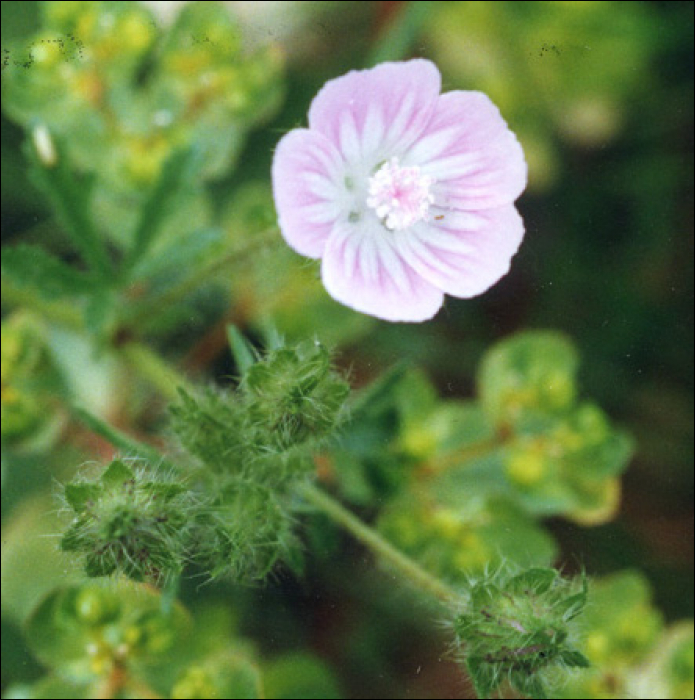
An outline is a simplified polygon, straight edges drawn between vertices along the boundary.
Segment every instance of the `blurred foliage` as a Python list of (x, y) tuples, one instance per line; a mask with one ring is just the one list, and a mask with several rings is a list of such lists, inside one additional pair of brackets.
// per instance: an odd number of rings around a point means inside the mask
[(1, 363), (2, 385), (2, 443), (22, 444), (22, 437), (40, 446), (49, 426), (56, 421), (55, 412), (49, 408), (55, 401), (50, 389), (55, 383), (45, 341), (39, 325), (28, 315), (17, 314), (2, 320), (2, 348)]
[(600, 2), (530, 2), (520, 5), (510, 2), (472, 2), (468, 3), (441, 3), (439, 11), (431, 15), (425, 29), (426, 44), (449, 79), (459, 85), (474, 86), (489, 95), (518, 133), (529, 161), (531, 187), (548, 187), (557, 176), (559, 169), (558, 140), (564, 140), (591, 148), (605, 145), (619, 133), (628, 102), (651, 81), (649, 59), (665, 38), (653, 30), (657, 10), (648, 3), (632, 3), (617, 10), (609, 4)]
[(665, 627), (661, 613), (653, 606), (649, 584), (642, 575), (634, 571), (625, 571), (593, 584), (591, 605), (587, 609), (583, 625), (583, 637), (579, 646), (590, 661), (589, 671), (564, 683), (558, 698), (616, 698), (623, 697), (646, 698), (688, 698), (693, 696), (693, 624), (683, 623)]
[[(78, 529), (71, 548), (86, 552), (85, 537), (119, 540), (128, 514), (157, 522), (168, 498), (180, 500), (171, 466), (133, 437), (168, 439), (159, 395), (175, 400), (178, 378), (155, 358), (158, 352), (204, 379), (244, 375), (241, 392), (186, 387), (171, 424), (196, 469), (210, 461), (208, 438), (238, 466), (242, 480), (256, 468), (267, 475), (281, 452), (282, 478), (302, 484), (314, 471), (392, 542), (448, 581), (471, 588), (486, 605), (506, 606), (484, 574), (501, 562), (529, 568), (586, 561), (589, 572), (610, 574), (591, 585), (581, 629), (570, 641), (592, 666), (573, 675), (543, 671), (556, 697), (693, 697), (693, 624), (678, 620), (692, 615), (692, 223), (693, 21), (691, 3), (435, 2), (191, 3), (166, 26), (158, 17), (171, 3), (101, 2), (2, 2), (2, 210), (3, 246), (2, 413), (4, 697), (448, 697), (462, 694), (458, 675), (448, 690), (441, 631), (425, 630), (429, 613), (374, 585), (372, 571), (327, 522), (286, 491), (279, 518), (243, 519), (224, 534), (228, 554), (239, 537), (283, 533), (287, 566), (307, 572), (300, 587), (285, 568), (260, 592), (184, 579), (179, 597), (193, 612), (176, 602), (173, 575), (162, 594), (143, 584), (86, 584), (67, 553), (58, 552), (56, 502), (48, 497), (54, 479), (73, 484), (66, 496)], [(279, 241), (268, 178), (272, 150), (282, 132), (305, 122), (308, 103), (325, 80), (349, 69), (424, 54), (442, 69), (445, 89), (480, 90), (489, 94), (523, 144), (530, 166), (530, 189), (520, 203), (528, 234), (509, 276), (481, 299), (450, 303), (436, 321), (420, 327), (379, 324), (333, 302), (323, 291), (315, 263), (302, 260)], [(258, 369), (256, 344), (279, 351), (278, 335), (340, 348), (354, 386), (349, 423), (336, 419), (345, 391), (326, 355), (309, 342), (298, 356), (276, 352), (276, 372)], [(93, 459), (130, 469), (147, 461), (157, 468), (105, 483), (72, 466)], [(278, 515), (267, 493), (228, 487), (219, 496), (238, 514), (261, 504)], [(496, 657), (518, 689), (540, 696), (525, 680), (523, 663), (541, 664), (533, 642), (533, 655)], [(244, 453), (234, 435), (241, 421), (257, 449)], [(166, 540), (182, 523), (168, 513), (158, 532)], [(479, 671), (478, 690), (489, 691), (499, 678)], [(172, 571), (190, 565), (189, 552), (177, 552)], [(293, 367), (308, 371), (297, 383), (282, 380)], [(259, 418), (270, 411), (281, 430), (269, 430)], [(523, 608), (532, 628), (539, 608)], [(511, 333), (527, 326), (563, 330)], [(263, 574), (276, 558), (256, 560)], [(227, 329), (231, 320), (252, 342)], [(93, 517), (105, 505), (113, 518)], [(339, 439), (324, 440), (340, 424)], [(312, 384), (329, 381), (327, 394)]]
[[(173, 604), (152, 588), (116, 580), (103, 585), (87, 584), (56, 589), (42, 601), (27, 623), (27, 641), (32, 651), (52, 673), (42, 680), (30, 685), (15, 685), (3, 697), (12, 698), (168, 697), (175, 698), (264, 698), (264, 676), (252, 646), (240, 637), (227, 611), (213, 608), (203, 609), (194, 618), (179, 604)], [(329, 691), (328, 697), (337, 697), (335, 681), (329, 671), (314, 657), (306, 654), (296, 658), (304, 670), (300, 686), (315, 694), (306, 697), (321, 697), (324, 689)], [(270, 665), (267, 673), (276, 697), (297, 697), (297, 678), (282, 670), (295, 659), (278, 658)]]
[(380, 530), (402, 549), (419, 558), (430, 569), (451, 580), (464, 580), (473, 572), (481, 572), (501, 561), (514, 562), (521, 566), (548, 566), (558, 554), (552, 538), (537, 522), (539, 515), (563, 515), (586, 525), (602, 523), (614, 517), (619, 501), (619, 477), (632, 455), (631, 441), (623, 431), (613, 428), (598, 406), (577, 400), (576, 372), (578, 363), (575, 347), (563, 336), (547, 331), (520, 333), (492, 347), (482, 359), (478, 376), (479, 401), (437, 398), (437, 390), (420, 371), (398, 370), (370, 387), (353, 412), (340, 443), (325, 466), (348, 498), (361, 505), (381, 506), (378, 522)]
[[(136, 2), (90, 2), (83, 6), (67, 2), (44, 3), (42, 30), (27, 43), (26, 38), (6, 49), (2, 88), (5, 113), (29, 129), (42, 124), (56, 139), (69, 143), (68, 157), (81, 174), (93, 176), (93, 206), (101, 224), (121, 246), (131, 241), (135, 224), (130, 218), (156, 181), (165, 163), (177, 150), (195, 143), (203, 179), (218, 177), (236, 160), (247, 129), (271, 113), (280, 98), (280, 58), (272, 48), (248, 57), (241, 52), (239, 31), (227, 12), (215, 3), (194, 3), (182, 13), (163, 40), (151, 15)], [(188, 191), (179, 206), (191, 207), (204, 215), (206, 204), (201, 190)], [(168, 227), (169, 236), (176, 234), (175, 216)]]

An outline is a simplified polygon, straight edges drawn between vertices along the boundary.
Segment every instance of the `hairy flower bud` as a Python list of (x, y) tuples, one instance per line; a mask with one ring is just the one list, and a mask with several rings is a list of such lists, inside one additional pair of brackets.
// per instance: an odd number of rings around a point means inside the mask
[(571, 646), (571, 622), (585, 607), (587, 594), (586, 581), (582, 579), (581, 586), (561, 578), (556, 570), (536, 568), (505, 579), (496, 578), (479, 582), (472, 586), (466, 611), (455, 618), (454, 627), (458, 639), (464, 644), (463, 653), (466, 665), (480, 697), (487, 698), (503, 681), (509, 681), (516, 690), (535, 698), (546, 698), (540, 672), (553, 665), (561, 664), (567, 667), (587, 667), (589, 662)]
[(295, 348), (283, 347), (270, 354), (265, 361), (254, 364), (245, 376), (242, 388), (247, 399), (250, 419), (256, 430), (256, 440), (261, 441), (266, 449), (286, 450), (292, 446), (325, 437), (336, 427), (345, 400), (349, 392), (348, 384), (332, 371), (330, 355), (322, 345), (305, 343)]
[(186, 555), (186, 533), (187, 517), (194, 506), (190, 493), (181, 483), (128, 466), (124, 460), (114, 460), (97, 481), (77, 480), (65, 486), (65, 499), (75, 514), (73, 522), (61, 540), (62, 550), (83, 553), (85, 560), (85, 571), (90, 576), (103, 576), (119, 571), (136, 580), (159, 581), (168, 574), (178, 573), (182, 569)]

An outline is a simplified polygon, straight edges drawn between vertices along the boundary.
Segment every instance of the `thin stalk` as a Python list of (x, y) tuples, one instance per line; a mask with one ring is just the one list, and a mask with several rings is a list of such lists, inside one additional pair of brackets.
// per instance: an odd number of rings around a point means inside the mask
[(155, 352), (141, 343), (132, 341), (120, 346), (119, 350), (124, 360), (163, 395), (167, 400), (176, 400), (178, 396), (178, 388), (180, 387), (190, 392), (192, 391), (191, 385), (176, 369), (170, 366)]
[(428, 17), (432, 12), (432, 1), (419, 0), (405, 3), (401, 6), (396, 16), (392, 17), (369, 52), (365, 67), (369, 68), (385, 61), (402, 60), (410, 54), (422, 30), (423, 25)]
[(236, 247), (224, 252), (201, 267), (193, 271), (191, 275), (161, 294), (135, 308), (130, 316), (126, 318), (126, 322), (129, 327), (137, 329), (140, 324), (146, 323), (152, 318), (157, 316), (164, 310), (170, 307), (184, 298), (208, 281), (213, 276), (228, 266), (246, 261), (248, 257), (258, 252), (277, 236), (277, 229), (273, 228), (258, 234), (249, 245), (242, 247)]
[(453, 452), (444, 455), (438, 458), (433, 458), (423, 463), (421, 467), (417, 470), (417, 476), (427, 478), (434, 476), (443, 472), (450, 468), (463, 466), (468, 462), (475, 460), (488, 455), (504, 445), (506, 440), (502, 435), (496, 434), (494, 436), (470, 443)]
[(303, 497), (309, 502), (334, 521), (348, 531), (378, 557), (389, 564), (397, 570), (409, 581), (418, 588), (428, 593), (444, 603), (449, 603), (459, 599), (457, 592), (439, 579), (429, 573), (414, 561), (395, 548), (374, 530), (358, 518), (335, 499), (324, 491), (312, 485), (305, 485), (302, 491)]
[(127, 455), (138, 455), (147, 459), (155, 465), (166, 463), (158, 450), (151, 446), (140, 442), (77, 405), (73, 405), (71, 409), (76, 418), (94, 433), (102, 437), (121, 452)]

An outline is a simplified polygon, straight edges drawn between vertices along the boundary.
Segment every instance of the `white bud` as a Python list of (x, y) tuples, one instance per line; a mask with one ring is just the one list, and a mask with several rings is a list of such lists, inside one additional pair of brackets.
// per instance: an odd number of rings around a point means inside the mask
[(47, 167), (54, 167), (57, 163), (57, 153), (48, 128), (43, 124), (34, 128), (32, 135), (35, 149), (42, 164)]

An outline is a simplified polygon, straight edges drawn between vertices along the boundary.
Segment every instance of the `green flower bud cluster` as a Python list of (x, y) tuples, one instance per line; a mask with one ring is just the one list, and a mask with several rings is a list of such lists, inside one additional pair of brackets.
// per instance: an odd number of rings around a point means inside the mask
[(46, 675), (31, 683), (12, 684), (3, 691), (3, 698), (28, 698), (199, 698), (340, 697), (335, 678), (325, 663), (309, 653), (282, 654), (271, 660), (260, 659), (253, 645), (239, 635), (235, 612), (227, 603), (198, 606), (193, 616), (183, 607), (148, 585), (132, 583), (121, 579), (103, 584), (92, 582), (57, 588), (47, 595), (30, 616), (25, 627), (25, 644), (46, 669)]
[(550, 566), (559, 551), (551, 535), (539, 521), (539, 516), (562, 515), (589, 525), (606, 521), (616, 512), (620, 494), (618, 477), (627, 465), (633, 445), (627, 434), (614, 428), (602, 410), (591, 402), (578, 400), (576, 349), (565, 337), (552, 331), (524, 332), (497, 343), (482, 359), (477, 377), (478, 397), (466, 400), (440, 399), (434, 386), (423, 373), (411, 370), (394, 374), (370, 390), (370, 401), (363, 403), (344, 433), (341, 448), (333, 451), (330, 468), (350, 499), (379, 508), (377, 527), (390, 541), (447, 580), (455, 583), (503, 562), (523, 567)]
[(171, 698), (175, 699), (202, 700), (209, 698), (238, 697), (257, 698), (262, 696), (260, 671), (256, 665), (244, 655), (236, 651), (226, 651), (200, 663), (194, 664), (183, 673), (172, 689)]
[(104, 576), (119, 571), (134, 579), (161, 582), (166, 575), (178, 575), (186, 564), (194, 565), (212, 577), (226, 576), (249, 582), (263, 580), (280, 560), (292, 565), (299, 565), (294, 527), (295, 511), (300, 501), (295, 492), (314, 473), (313, 452), (339, 426), (349, 385), (333, 370), (329, 353), (320, 345), (306, 344), (295, 347), (280, 347), (246, 367), (237, 390), (225, 393), (209, 390), (194, 397), (182, 391), (180, 402), (171, 408), (172, 428), (182, 448), (181, 461), (187, 477), (169, 475), (116, 459), (96, 482), (80, 478), (65, 487), (65, 499), (76, 517), (61, 541), (64, 550), (83, 554), (88, 576)]
[(140, 200), (143, 189), (157, 181), (166, 160), (177, 150), (193, 147), (201, 152), (201, 177), (212, 178), (225, 172), (241, 148), (248, 129), (271, 113), (280, 98), (281, 55), (271, 46), (250, 55), (242, 51), (238, 27), (222, 3), (191, 3), (184, 8), (171, 29), (162, 30), (143, 4), (130, 2), (43, 2), (43, 27), (28, 45), (6, 47), (3, 74), (3, 105), (11, 117), (29, 129), (43, 123), (54, 137), (69, 144), (71, 160), (83, 171), (95, 174), (111, 193)]
[(318, 443), (332, 433), (341, 421), (344, 403), (349, 393), (349, 384), (332, 369), (330, 354), (321, 344), (303, 343), (295, 347), (281, 347), (269, 353), (263, 361), (252, 363), (244, 373), (237, 391), (223, 394), (211, 390), (196, 397), (181, 393), (181, 402), (171, 408), (173, 430), (185, 449), (214, 471), (251, 478), (261, 473), (273, 481), (280, 482), (288, 475), (301, 474), (311, 470), (310, 455)]
[(212, 576), (230, 575), (236, 580), (259, 580), (265, 578), (279, 560), (296, 564), (297, 543), (293, 530), (296, 502), (294, 488), (314, 473), (313, 454), (319, 444), (339, 426), (349, 386), (332, 368), (330, 356), (323, 346), (307, 343), (295, 347), (281, 347), (271, 352), (262, 360), (248, 365), (237, 390), (223, 394), (210, 390), (194, 398), (182, 392), (180, 403), (172, 407), (172, 428), (185, 451), (197, 460), (209, 498), (199, 531), (195, 557)]
[(411, 495), (396, 499), (383, 510), (378, 519), (378, 528), (390, 541), (425, 565), (428, 570), (436, 573), (448, 581), (464, 584), (468, 576), (486, 571), (490, 566), (503, 562), (527, 566), (545, 565), (553, 561), (557, 548), (551, 536), (510, 502), (500, 499), (486, 499), (477, 505), (470, 503), (466, 507)]
[(263, 363), (257, 363), (250, 367), (243, 380), (241, 390), (247, 400), (248, 411), (247, 415), (255, 436), (254, 444), (275, 451), (285, 451), (296, 445), (314, 444), (332, 432), (341, 416), (343, 405), (349, 393), (349, 385), (332, 370), (330, 356), (327, 350), (320, 344), (305, 343), (293, 348), (279, 348)]
[(584, 579), (580, 584), (562, 579), (554, 569), (531, 569), (515, 576), (497, 575), (472, 584), (466, 610), (454, 620), (454, 630), (462, 646), (461, 653), (480, 698), (487, 698), (505, 682), (524, 695), (535, 698), (547, 698), (542, 675), (545, 671), (554, 667), (588, 667), (589, 661), (576, 649), (572, 635), (572, 620), (584, 610), (587, 597), (587, 588)]

